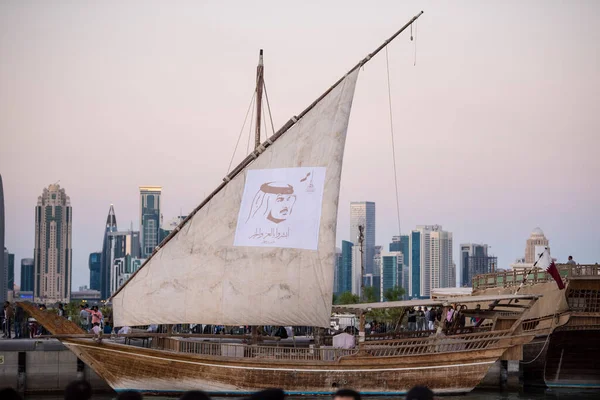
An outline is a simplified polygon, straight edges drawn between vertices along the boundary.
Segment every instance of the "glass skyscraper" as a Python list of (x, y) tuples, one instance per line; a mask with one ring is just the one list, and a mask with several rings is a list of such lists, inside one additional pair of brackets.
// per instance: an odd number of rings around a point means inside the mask
[(158, 186), (140, 186), (140, 224), (141, 246), (141, 258), (148, 258), (160, 242), (160, 224), (161, 220), (160, 205), (160, 200), (162, 187)]
[(8, 253), (7, 277), (7, 289), (11, 291), (14, 290), (14, 265), (15, 255), (11, 253)]
[(421, 225), (411, 232), (410, 244), (409, 277), (409, 296), (413, 298), (429, 298), (432, 289), (448, 287), (454, 287), (455, 283), (451, 281), (453, 264), (452, 247), (452, 233), (443, 230), (441, 225)]
[(89, 288), (92, 290), (96, 290), (100, 291), (101, 287), (101, 260), (102, 252), (95, 252), (90, 254), (89, 259), (89, 263), (90, 279)]
[(21, 280), (20, 291), (33, 292), (34, 288), (34, 258), (25, 258), (21, 260)]
[(112, 259), (111, 251), (113, 238), (110, 234), (117, 231), (117, 224), (116, 217), (113, 205), (111, 203), (104, 230), (103, 244), (100, 263), (100, 284), (99, 289), (101, 293), (101, 299), (107, 299), (110, 295), (111, 281)]
[(353, 243), (348, 241), (342, 241), (341, 258), (339, 265), (338, 276), (338, 284), (336, 292), (339, 294), (352, 291), (352, 270), (353, 264), (352, 260), (353, 248)]
[(381, 295), (381, 301), (385, 301), (384, 296), (386, 290), (398, 287), (398, 288), (402, 287), (402, 279), (403, 255), (399, 252), (392, 253), (384, 253), (381, 257), (381, 266), (380, 283), (381, 287), (380, 291)]
[(360, 225), (364, 226), (364, 249), (363, 256), (364, 260), (365, 274), (374, 274), (374, 263), (376, 236), (375, 237), (376, 223), (376, 211), (374, 202), (351, 202), (350, 209), (350, 237), (352, 242), (358, 246), (359, 228)]

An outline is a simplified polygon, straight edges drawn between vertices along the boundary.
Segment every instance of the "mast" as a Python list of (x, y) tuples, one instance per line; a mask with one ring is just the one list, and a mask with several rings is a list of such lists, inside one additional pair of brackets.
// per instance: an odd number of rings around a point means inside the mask
[(259, 61), (257, 68), (256, 89), (256, 118), (255, 141), (255, 150), (261, 145), (260, 133), (261, 127), (262, 97), (264, 82), (263, 50), (260, 48)]

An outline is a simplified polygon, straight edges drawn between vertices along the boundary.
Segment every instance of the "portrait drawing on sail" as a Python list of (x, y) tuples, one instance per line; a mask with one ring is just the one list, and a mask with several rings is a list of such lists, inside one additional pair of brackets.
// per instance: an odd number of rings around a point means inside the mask
[(318, 241), (322, 202), (326, 167), (298, 167), (296, 168), (287, 168), (248, 170), (240, 208), (234, 242), (234, 246), (277, 247), (317, 250)]

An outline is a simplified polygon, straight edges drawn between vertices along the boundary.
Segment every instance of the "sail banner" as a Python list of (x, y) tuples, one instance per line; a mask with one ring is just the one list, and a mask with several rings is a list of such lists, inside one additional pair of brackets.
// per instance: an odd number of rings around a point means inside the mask
[(249, 170), (246, 175), (246, 182), (237, 223), (237, 227), (234, 245), (239, 246), (283, 247), (317, 250), (319, 229), (326, 168), (322, 167), (299, 167), (258, 170)]
[(342, 163), (347, 127), (358, 73), (357, 69), (345, 77), (342, 81), (249, 165), (218, 192), (183, 225), (177, 234), (149, 259), (112, 298), (115, 326), (192, 323), (236, 325), (330, 326), (335, 258), (335, 238)]

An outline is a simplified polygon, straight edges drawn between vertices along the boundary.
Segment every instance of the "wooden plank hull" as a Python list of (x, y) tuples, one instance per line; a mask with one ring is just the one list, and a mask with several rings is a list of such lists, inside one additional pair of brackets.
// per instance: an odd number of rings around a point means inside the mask
[(547, 386), (553, 388), (583, 388), (596, 389), (600, 388), (600, 344), (598, 340), (600, 330), (584, 330), (580, 331), (557, 331), (552, 334), (546, 357), (545, 374), (545, 381)]
[(96, 344), (90, 340), (63, 340), (64, 344), (109, 383), (115, 391), (135, 390), (147, 393), (167, 393), (194, 390), (201, 390), (214, 394), (242, 395), (259, 390), (272, 387), (282, 388), (290, 394), (330, 394), (339, 388), (350, 387), (365, 394), (384, 395), (405, 393), (412, 387), (419, 384), (428, 386), (438, 393), (462, 393), (470, 391), (483, 379), (489, 368), (503, 353), (504, 348), (398, 357), (385, 357), (353, 356), (330, 362), (324, 361), (250, 359), (189, 354), (128, 346), (110, 343)]

